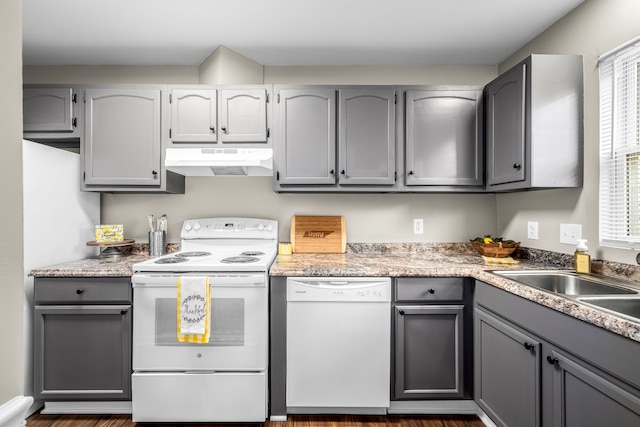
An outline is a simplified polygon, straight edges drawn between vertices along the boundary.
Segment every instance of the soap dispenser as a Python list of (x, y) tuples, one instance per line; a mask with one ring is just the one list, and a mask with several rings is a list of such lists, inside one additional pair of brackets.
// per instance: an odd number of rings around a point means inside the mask
[(575, 269), (577, 273), (584, 273), (588, 274), (591, 273), (591, 261), (589, 253), (588, 254), (587, 240), (583, 239), (577, 239), (577, 244), (574, 256)]

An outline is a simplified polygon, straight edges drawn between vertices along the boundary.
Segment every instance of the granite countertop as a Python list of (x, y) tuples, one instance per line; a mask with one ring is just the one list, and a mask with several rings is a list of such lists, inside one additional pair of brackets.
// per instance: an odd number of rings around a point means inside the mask
[[(529, 286), (492, 273), (495, 270), (530, 270), (571, 269), (572, 256), (561, 254), (554, 255), (544, 251), (524, 250), (519, 264), (510, 265), (502, 264), (488, 264), (467, 244), (396, 244), (394, 245), (351, 245), (345, 254), (298, 254), (278, 256), (270, 270), (270, 276), (325, 276), (340, 277), (363, 276), (398, 277), (423, 276), (438, 277), (471, 277), (529, 300), (636, 341), (640, 342), (640, 323), (584, 304), (575, 300)], [(602, 273), (639, 284), (637, 267), (610, 263), (594, 262), (594, 273)]]
[(124, 277), (133, 275), (132, 265), (136, 263), (144, 261), (150, 258), (148, 255), (140, 254), (132, 254), (117, 258), (106, 258), (102, 259), (97, 257), (88, 258), (44, 267), (33, 269), (30, 273), (31, 276), (38, 277)]
[[(400, 244), (349, 244), (346, 254), (298, 254), (277, 256), (268, 274), (275, 276), (353, 277), (357, 276), (400, 277), (420, 276), (441, 277), (469, 277), (479, 280), (516, 295), (636, 341), (640, 342), (640, 323), (597, 309), (574, 300), (518, 283), (505, 277), (492, 274), (493, 270), (571, 269), (572, 256), (523, 248), (518, 249), (519, 264), (486, 264), (470, 245), (465, 243), (430, 243)], [(34, 269), (30, 274), (36, 277), (124, 277), (133, 275), (132, 265), (150, 258), (143, 248), (120, 258), (110, 259), (90, 258)], [(594, 272), (634, 282), (640, 285), (640, 272), (638, 267), (613, 263), (593, 262)], [(169, 252), (174, 252), (177, 248), (170, 248)]]

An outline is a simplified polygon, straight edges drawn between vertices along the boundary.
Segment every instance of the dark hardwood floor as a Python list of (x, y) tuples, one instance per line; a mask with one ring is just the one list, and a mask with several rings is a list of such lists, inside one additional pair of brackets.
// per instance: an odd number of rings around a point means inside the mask
[[(484, 427), (483, 423), (475, 416), (454, 415), (442, 416), (426, 416), (406, 415), (400, 416), (349, 416), (345, 415), (327, 416), (312, 415), (314, 416), (295, 415), (289, 416), (287, 421), (268, 421), (262, 424), (243, 424), (235, 423), (227, 425), (238, 427), (263, 425), (267, 427)], [(169, 423), (165, 424), (145, 423), (133, 423), (129, 415), (47, 415), (35, 414), (27, 419), (27, 427), (152, 427), (156, 426), (169, 427), (200, 427), (213, 426), (217, 427), (224, 426), (224, 423), (204, 424)]]

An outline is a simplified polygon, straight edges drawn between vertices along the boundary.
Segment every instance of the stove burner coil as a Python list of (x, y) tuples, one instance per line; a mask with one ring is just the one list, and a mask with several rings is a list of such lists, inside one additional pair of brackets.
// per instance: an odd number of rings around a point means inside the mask
[(159, 264), (171, 264), (187, 262), (188, 260), (189, 259), (185, 258), (174, 256), (175, 257), (160, 258), (154, 261), (154, 263)]
[(259, 261), (259, 259), (255, 257), (249, 256), (234, 256), (232, 257), (225, 258), (220, 261), (220, 262), (225, 263), (250, 263)]
[(198, 257), (210, 256), (211, 254), (210, 252), (202, 251), (192, 251), (190, 252), (186, 252), (178, 253), (174, 256), (181, 258)]
[(252, 251), (245, 251), (239, 254), (242, 256), (260, 256), (265, 255), (265, 253), (260, 251), (254, 250), (250, 250)]

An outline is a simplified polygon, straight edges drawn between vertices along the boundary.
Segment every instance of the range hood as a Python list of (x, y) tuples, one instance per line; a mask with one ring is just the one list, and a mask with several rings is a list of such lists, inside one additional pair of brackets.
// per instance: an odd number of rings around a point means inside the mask
[(231, 175), (250, 176), (271, 176), (273, 172), (272, 160), (274, 151), (270, 148), (186, 148), (166, 148), (165, 165), (166, 169), (185, 176), (227, 176)]

